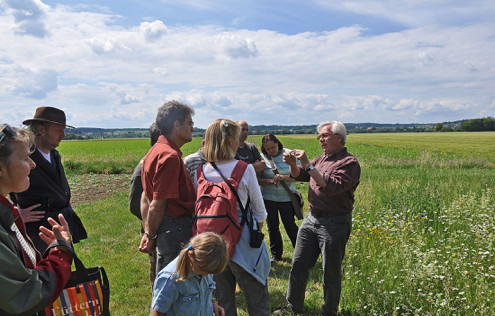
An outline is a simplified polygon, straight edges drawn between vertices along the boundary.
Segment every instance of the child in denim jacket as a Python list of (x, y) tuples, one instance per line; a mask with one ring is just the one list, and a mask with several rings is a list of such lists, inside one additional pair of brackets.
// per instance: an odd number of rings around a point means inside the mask
[(195, 236), (191, 239), (189, 245), (181, 251), (178, 257), (159, 272), (154, 284), (153, 297), (151, 307), (151, 315), (204, 315), (210, 316), (214, 314), (217, 316), (225, 316), (224, 309), (218, 305), (213, 297), (213, 291), (215, 288), (215, 283), (213, 280), (213, 274), (221, 273), (229, 262), (226, 242), (220, 235), (210, 232), (206, 232)]

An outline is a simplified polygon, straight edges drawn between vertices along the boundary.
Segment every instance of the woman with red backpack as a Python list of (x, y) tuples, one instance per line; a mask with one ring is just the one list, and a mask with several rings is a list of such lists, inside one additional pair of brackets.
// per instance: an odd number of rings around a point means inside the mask
[[(267, 279), (270, 268), (270, 259), (266, 243), (262, 239), (260, 247), (251, 247), (250, 239), (253, 231), (260, 229), (266, 219), (267, 215), (255, 171), (252, 165), (247, 165), (242, 176), (236, 186), (239, 199), (242, 206), (237, 205), (237, 212), (239, 223), (244, 224), (241, 236), (234, 249), (230, 260), (225, 270), (221, 273), (214, 276), (216, 284), (216, 297), (220, 306), (224, 307), (226, 316), (237, 315), (235, 299), (236, 281), (245, 295), (250, 315), (270, 315), (270, 306)], [(234, 158), (239, 144), (240, 128), (235, 122), (227, 119), (216, 119), (208, 128), (205, 135), (205, 141), (203, 152), (208, 163), (198, 167), (206, 180), (213, 183), (225, 183), (224, 178), (231, 178), (233, 171), (239, 163), (244, 163)], [(247, 219), (250, 223), (244, 223), (247, 215), (243, 215), (242, 208), (249, 204)], [(196, 172), (194, 185), (198, 186), (198, 172)], [(254, 225), (249, 230), (247, 224)], [(202, 193), (198, 191), (198, 196)]]

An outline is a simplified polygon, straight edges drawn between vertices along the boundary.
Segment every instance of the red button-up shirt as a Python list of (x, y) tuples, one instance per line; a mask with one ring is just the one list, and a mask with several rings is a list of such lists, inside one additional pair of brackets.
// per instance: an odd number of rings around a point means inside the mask
[(142, 171), (142, 179), (143, 189), (147, 197), (150, 201), (155, 200), (167, 200), (165, 215), (177, 218), (186, 217), (190, 217), (194, 212), (194, 204), (196, 200), (196, 192), (184, 164), (182, 157), (182, 153), (175, 143), (164, 136), (160, 136), (156, 144), (150, 150), (143, 160)]

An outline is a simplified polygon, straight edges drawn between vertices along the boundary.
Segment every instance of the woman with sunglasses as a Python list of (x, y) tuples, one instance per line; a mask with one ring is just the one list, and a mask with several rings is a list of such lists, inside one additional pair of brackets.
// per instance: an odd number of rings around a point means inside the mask
[(40, 236), (46, 243), (56, 247), (50, 249), (43, 260), (26, 233), (24, 224), (18, 211), (6, 197), (12, 192), (23, 192), (30, 186), (29, 171), (37, 166), (29, 157), (34, 140), (34, 136), (30, 131), (14, 128), (7, 124), (2, 124), (0, 129), (0, 270), (0, 315), (33, 315), (40, 311), (57, 299), (70, 277), (72, 259), (66, 248), (70, 246), (70, 235), (68, 225), (63, 216), (59, 215), (59, 225), (54, 219), (50, 218), (51, 230), (45, 227), (40, 228)]

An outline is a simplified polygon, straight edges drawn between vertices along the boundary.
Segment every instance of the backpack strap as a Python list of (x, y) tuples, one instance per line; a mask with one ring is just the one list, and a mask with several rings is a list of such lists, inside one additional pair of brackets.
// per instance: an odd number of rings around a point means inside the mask
[(197, 168), (196, 170), (196, 174), (198, 182), (199, 185), (199, 181), (200, 177), (203, 178), (204, 178), (203, 168), (202, 170), (202, 168), (204, 164), (200, 164)]
[[(240, 207), (242, 214), (242, 219), (240, 225), (243, 226), (247, 222), (249, 226), (249, 221), (247, 221), (247, 210), (249, 207), (250, 200), (249, 197), (247, 202), (246, 207), (244, 207), (236, 190), (229, 180), (221, 173), (217, 166), (214, 162), (210, 162), (214, 169), (219, 173), (226, 184), (227, 184), (234, 194)], [(232, 179), (239, 183), (248, 165), (246, 162), (239, 160), (231, 174)]]
[[(248, 166), (248, 163), (245, 162), (241, 160), (240, 159), (234, 168), (230, 177), (232, 179), (236, 181), (238, 187), (244, 173)], [(214, 168), (220, 173), (215, 167)]]

